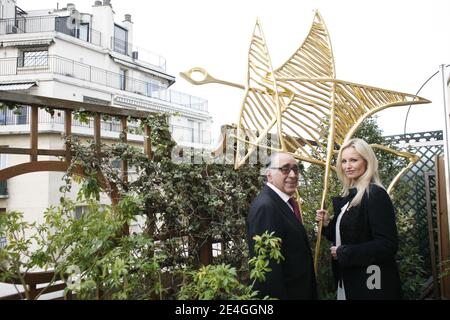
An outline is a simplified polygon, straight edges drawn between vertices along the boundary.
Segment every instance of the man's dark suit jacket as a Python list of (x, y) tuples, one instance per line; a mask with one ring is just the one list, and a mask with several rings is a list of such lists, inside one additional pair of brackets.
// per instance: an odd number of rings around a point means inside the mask
[(279, 264), (274, 261), (270, 262), (271, 272), (266, 273), (266, 281), (256, 284), (256, 289), (260, 292), (259, 296), (263, 297), (267, 295), (273, 298), (284, 299), (316, 299), (317, 297), (315, 276), (311, 251), (305, 229), (301, 223), (290, 208), (271, 188), (266, 185), (263, 190), (252, 203), (249, 215), (247, 221), (247, 240), (249, 245), (250, 257), (254, 257), (254, 236), (263, 234), (265, 231), (274, 232), (274, 236), (281, 238), (281, 252), (284, 258)]

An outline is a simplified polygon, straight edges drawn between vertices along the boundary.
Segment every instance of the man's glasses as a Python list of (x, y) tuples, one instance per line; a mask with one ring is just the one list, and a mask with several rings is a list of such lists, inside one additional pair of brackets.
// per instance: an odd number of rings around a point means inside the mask
[(272, 167), (269, 169), (277, 169), (281, 171), (284, 175), (288, 175), (291, 171), (292, 170), (296, 176), (299, 172), (299, 168), (298, 165), (291, 166), (287, 165), (286, 165), (282, 167)]

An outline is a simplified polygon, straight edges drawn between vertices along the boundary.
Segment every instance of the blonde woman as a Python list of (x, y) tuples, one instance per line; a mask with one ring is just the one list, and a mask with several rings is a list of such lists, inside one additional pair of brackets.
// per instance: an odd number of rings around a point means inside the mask
[(326, 210), (317, 210), (316, 217), (317, 221), (323, 220), (323, 234), (334, 244), (330, 249), (332, 260), (333, 272), (337, 281), (337, 300), (364, 299), (401, 299), (401, 288), (397, 264), (395, 258), (398, 246), (398, 239), (394, 209), (390, 198), (380, 181), (378, 173), (378, 162), (372, 148), (362, 139), (352, 139), (343, 145), (338, 155), (336, 167), (338, 176), (343, 186), (341, 196), (333, 199), (334, 217), (330, 220)]

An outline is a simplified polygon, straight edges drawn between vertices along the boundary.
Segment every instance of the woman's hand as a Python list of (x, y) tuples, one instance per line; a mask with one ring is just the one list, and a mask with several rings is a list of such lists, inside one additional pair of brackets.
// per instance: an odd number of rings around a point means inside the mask
[(337, 252), (338, 246), (332, 246), (331, 248), (330, 246), (330, 251), (331, 255), (334, 260), (337, 260)]
[(316, 211), (316, 221), (323, 221), (323, 226), (327, 227), (330, 221), (328, 216), (328, 212), (326, 210), (322, 209)]

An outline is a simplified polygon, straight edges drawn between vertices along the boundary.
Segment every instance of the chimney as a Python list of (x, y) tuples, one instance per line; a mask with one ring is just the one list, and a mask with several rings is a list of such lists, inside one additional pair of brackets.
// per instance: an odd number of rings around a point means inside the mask
[(133, 52), (133, 45), (132, 47), (133, 39), (133, 23), (131, 20), (131, 15), (129, 14), (125, 14), (125, 20), (123, 21), (123, 25), (128, 31), (128, 48), (127, 50), (129, 54)]
[(70, 11), (75, 9), (75, 5), (72, 3), (67, 3), (67, 10)]
[(92, 8), (92, 29), (99, 31), (101, 35), (102, 48), (111, 48), (111, 40), (114, 35), (114, 12), (111, 5), (111, 1), (103, 0), (103, 2), (97, 0)]

